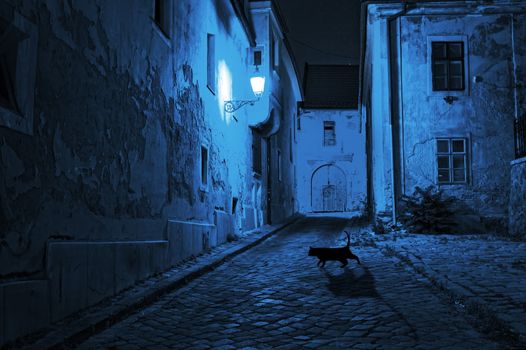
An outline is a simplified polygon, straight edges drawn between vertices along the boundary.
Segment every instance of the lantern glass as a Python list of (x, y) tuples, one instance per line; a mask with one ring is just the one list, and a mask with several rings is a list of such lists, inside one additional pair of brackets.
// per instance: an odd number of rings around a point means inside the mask
[(259, 98), (263, 93), (264, 92), (265, 78), (264, 76), (254, 76), (250, 78), (250, 81), (251, 85), (254, 95)]

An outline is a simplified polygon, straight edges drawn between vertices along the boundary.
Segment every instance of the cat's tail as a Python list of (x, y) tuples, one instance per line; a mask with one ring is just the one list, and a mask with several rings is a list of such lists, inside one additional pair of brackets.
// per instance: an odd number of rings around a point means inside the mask
[(350, 247), (350, 236), (348, 232), (346, 231), (344, 231), (347, 236), (347, 247)]

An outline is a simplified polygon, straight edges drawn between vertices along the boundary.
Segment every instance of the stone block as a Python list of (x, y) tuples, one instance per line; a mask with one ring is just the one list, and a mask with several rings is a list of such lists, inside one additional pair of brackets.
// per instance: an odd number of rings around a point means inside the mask
[(212, 244), (217, 245), (217, 238), (214, 225), (204, 223), (184, 221), (170, 220), (168, 223), (168, 230), (169, 250), (167, 259), (171, 265), (175, 264), (180, 261), (202, 252), (205, 246), (213, 246)]
[(227, 241), (227, 235), (234, 232), (233, 231), (232, 216), (224, 211), (215, 211), (215, 222), (217, 230), (217, 240), (219, 245)]
[(209, 237), (209, 242), (210, 248), (212, 248), (218, 245), (218, 241), (217, 230), (215, 226), (208, 229)]
[(87, 243), (87, 285), (88, 289), (87, 294), (87, 302), (89, 306), (97, 303), (105, 298), (113, 295), (115, 291), (115, 249), (116, 243), (106, 242), (102, 243), (95, 242), (91, 243)]
[(40, 330), (48, 325), (50, 321), (49, 307), (48, 302), (49, 298), (48, 281), (44, 280), (37, 280), (33, 281), (28, 281), (8, 283), (4, 284), (0, 288), (4, 292), (0, 292), (0, 297), (3, 293), (3, 305), (2, 310), (4, 322), (2, 334), (5, 342), (13, 341), (17, 338)]
[(192, 225), (191, 246), (191, 255), (196, 255), (203, 251), (203, 227), (199, 225)]
[(50, 288), (51, 318), (53, 322), (57, 321), (75, 312), (84, 308), (88, 305), (87, 264), (88, 264), (86, 243), (76, 242), (54, 242), (49, 244), (48, 251), (48, 273)]
[(149, 241), (147, 242), (140, 242), (138, 246), (139, 251), (139, 255), (144, 269), (142, 269), (142, 275), (138, 277), (142, 279), (157, 273), (164, 271), (166, 267), (165, 261), (166, 251), (168, 247), (168, 241)]
[(139, 273), (141, 264), (138, 245), (132, 242), (121, 242), (115, 245), (115, 292), (117, 293), (135, 284), (139, 279)]

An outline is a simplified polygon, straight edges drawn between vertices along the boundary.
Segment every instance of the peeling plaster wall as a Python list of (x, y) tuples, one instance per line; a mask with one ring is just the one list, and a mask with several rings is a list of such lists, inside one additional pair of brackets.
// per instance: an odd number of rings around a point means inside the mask
[[(511, 6), (508, 2), (482, 4), (466, 1), (440, 7), (435, 4), (420, 4), (408, 8), (406, 14), (400, 4), (370, 5), (367, 26), (367, 40), (364, 69), (365, 75), (363, 89), (363, 111), (368, 113), (371, 177), (372, 181), (371, 198), (375, 214), (392, 208), (393, 185), (399, 195), (413, 193), (415, 186), (425, 187), (433, 185), (458, 199), (458, 207), (468, 230), (496, 229), (507, 224), (510, 183), (510, 161), (514, 158), (513, 119), (524, 112), (524, 66), (526, 62), (524, 1)], [(465, 92), (436, 92), (432, 90), (430, 45), (432, 40), (449, 40), (465, 41)], [(437, 184), (436, 137), (459, 137), (468, 139), (468, 184)], [(389, 52), (388, 16), (393, 16), (392, 39), (395, 43)], [(391, 138), (393, 134), (399, 136), (400, 149), (395, 148)], [(447, 96), (454, 96), (453, 103), (448, 103), (443, 99)], [(392, 67), (387, 64), (390, 53), (394, 59)]]
[[(446, 15), (405, 17), (401, 19), (401, 45), (403, 110), (402, 123), (404, 139), (403, 159), (404, 179), (403, 189), (406, 194), (410, 194), (416, 186), (437, 185), (436, 137), (461, 137), (468, 139), (468, 183), (459, 185), (439, 185), (443, 191), (458, 198), (466, 212), (491, 220), (506, 222), (510, 183), (510, 171), (509, 162), (514, 158), (513, 133), (514, 107), (513, 47), (515, 43), (511, 34), (512, 14), (487, 14), (483, 16), (452, 16)], [(467, 41), (466, 91), (455, 96), (459, 99), (450, 104), (444, 101), (444, 93), (432, 93), (430, 86), (430, 59), (428, 45), (430, 36), (465, 36)], [(525, 24), (526, 17), (522, 14), (513, 20)], [(520, 54), (517, 61), (524, 63), (526, 56)]]
[[(365, 124), (360, 114), (355, 110), (338, 110), (308, 109), (301, 112), (300, 117), (301, 129), (297, 130), (297, 178), (298, 190), (297, 194), (300, 212), (311, 212), (315, 210), (312, 205), (312, 179), (314, 172), (324, 165), (333, 165), (344, 171), (346, 179), (346, 204), (345, 211), (356, 211), (364, 214), (366, 207), (366, 180)], [(335, 121), (336, 146), (323, 146), (324, 126), (324, 121)]]
[[(30, 329), (15, 328), (0, 341), (6, 341), (67, 315), (119, 291), (140, 279), (163, 270), (180, 259), (225, 240), (227, 234), (251, 229), (260, 224), (246, 217), (264, 209), (264, 203), (251, 193), (257, 180), (252, 173), (250, 111), (241, 108), (234, 116), (223, 111), (224, 100), (248, 98), (252, 93), (248, 80), (253, 68), (248, 64), (249, 40), (229, 1), (174, 1), (172, 30), (165, 36), (152, 19), (153, 1), (134, 1), (11, 0), (1, 2), (34, 24), (38, 30), (38, 39), (33, 134), (23, 134), (6, 127), (0, 127), (0, 292), (9, 293), (26, 279), (38, 279), (38, 290), (44, 291), (34, 298), (51, 304)], [(276, 98), (287, 118), (273, 142), (282, 149), (284, 161), (288, 159), (291, 110), (299, 98), (289, 89), (295, 73), (289, 69), (283, 74), (285, 87), (280, 88)], [(279, 221), (294, 213), (292, 181), (293, 165), (290, 161), (283, 166), (283, 183), (276, 185), (275, 220)], [(213, 93), (207, 87), (207, 33), (215, 35), (217, 88)], [(206, 185), (201, 180), (201, 146), (208, 148), (208, 176)], [(88, 271), (86, 281), (68, 263)], [(68, 252), (70, 246), (89, 255), (85, 258)], [(83, 285), (94, 293), (81, 295), (74, 291)], [(105, 279), (118, 281), (116, 286), (105, 284)], [(48, 289), (40, 285), (46, 278), (50, 280)], [(237, 208), (233, 210), (233, 197), (237, 197)], [(113, 254), (117, 265), (110, 267)], [(61, 266), (65, 266), (68, 275), (63, 275)], [(98, 254), (107, 258), (94, 261)], [(203, 237), (189, 237), (197, 232)], [(98, 274), (89, 271), (110, 271)]]
[[(76, 240), (162, 239), (167, 217), (212, 222), (214, 209), (229, 210), (232, 192), (241, 197), (246, 193), (249, 158), (248, 126), (242, 117), (237, 124), (222, 112), (222, 101), (206, 89), (206, 32), (216, 33), (217, 60), (228, 67), (232, 84), (224, 89), (248, 90), (246, 86), (235, 83), (247, 77), (246, 56), (248, 41), (228, 2), (176, 1), (173, 41), (165, 37), (151, 18), (150, 2), (91, 1), (87, 2), (57, 1), (34, 1), (15, 8), (38, 25), (39, 33), (35, 130), (33, 138), (0, 128), (1, 163), (3, 170), (2, 189), (3, 229), (0, 275), (41, 270), (45, 243), (51, 237)], [(208, 188), (200, 187), (200, 146), (209, 146), (210, 177)]]

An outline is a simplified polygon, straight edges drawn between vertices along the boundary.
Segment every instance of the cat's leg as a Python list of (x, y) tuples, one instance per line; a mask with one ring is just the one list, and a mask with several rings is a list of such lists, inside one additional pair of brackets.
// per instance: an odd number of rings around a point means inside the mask
[(323, 268), (325, 266), (326, 260), (322, 260), (322, 264), (321, 267)]
[(341, 265), (342, 269), (343, 267), (347, 266), (348, 262), (348, 260), (346, 259), (341, 259), (339, 261), (343, 264)]
[(359, 259), (356, 255), (352, 254), (352, 258), (356, 260), (358, 264), (362, 264), (361, 263)]
[(319, 267), (321, 265), (322, 261), (323, 260), (319, 259), (317, 265)]

